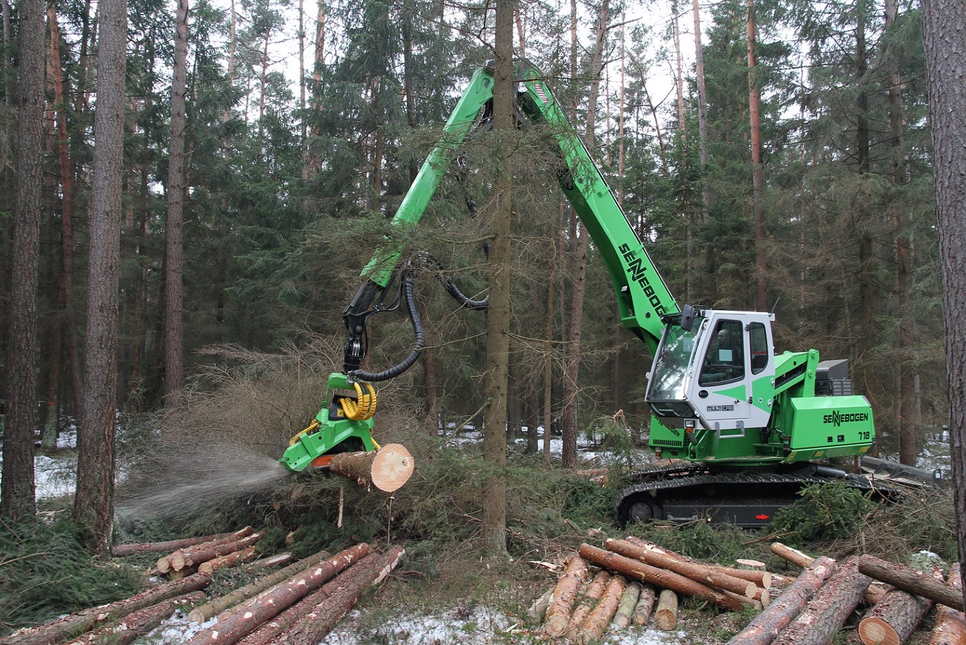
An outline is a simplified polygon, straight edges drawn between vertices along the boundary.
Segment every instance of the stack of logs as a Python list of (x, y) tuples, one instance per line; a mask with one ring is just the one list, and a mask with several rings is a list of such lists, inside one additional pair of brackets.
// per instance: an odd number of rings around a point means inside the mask
[(247, 527), (234, 533), (154, 543), (119, 545), (111, 549), (114, 556), (161, 552), (167, 553), (149, 573), (167, 573), (174, 579), (157, 585), (127, 599), (81, 611), (36, 627), (26, 628), (0, 640), (0, 645), (109, 644), (113, 645), (130, 643), (154, 629), (179, 609), (188, 612), (189, 621), (207, 624), (189, 642), (196, 645), (201, 643), (288, 644), (313, 644), (322, 639), (355, 604), (364, 591), (380, 583), (396, 566), (404, 553), (402, 547), (392, 547), (380, 554), (365, 543), (360, 543), (333, 556), (325, 550), (289, 565), (291, 554), (282, 554), (261, 559), (248, 565), (249, 572), (261, 572), (287, 563), (283, 569), (259, 577), (249, 584), (220, 597), (208, 600), (202, 589), (208, 586), (214, 571), (239, 564), (254, 557), (253, 545), (261, 535)]
[(758, 614), (745, 628), (731, 639), (728, 645), (829, 645), (860, 603), (869, 607), (858, 624), (857, 635), (864, 645), (899, 645), (907, 640), (934, 604), (939, 604), (929, 645), (966, 645), (966, 623), (958, 564), (953, 565), (945, 585), (939, 570), (924, 573), (867, 555), (838, 562), (826, 557), (813, 558), (779, 543), (772, 544), (772, 552), (804, 568), (795, 580), (765, 571), (762, 563), (740, 561), (755, 568), (734, 568), (698, 562), (652, 543), (629, 536), (625, 540), (605, 539), (603, 550), (585, 543), (567, 560), (559, 580), (529, 608), (532, 620), (542, 623), (542, 637), (582, 645), (599, 640), (608, 629), (619, 630), (631, 624), (645, 626), (653, 613), (656, 628), (669, 631), (676, 627), (678, 595), (694, 596), (727, 610), (750, 608)]
[(739, 569), (701, 563), (636, 537), (628, 537), (624, 540), (606, 539), (603, 550), (585, 543), (569, 558), (557, 583), (535, 602), (530, 611), (531, 618), (538, 622), (543, 621), (542, 636), (581, 645), (599, 640), (608, 629), (622, 629), (631, 624), (646, 626), (653, 612), (655, 627), (672, 631), (677, 625), (678, 594), (699, 597), (731, 611), (751, 607), (759, 610), (770, 601), (772, 585), (788, 581), (763, 570), (764, 564), (751, 562), (763, 568)]

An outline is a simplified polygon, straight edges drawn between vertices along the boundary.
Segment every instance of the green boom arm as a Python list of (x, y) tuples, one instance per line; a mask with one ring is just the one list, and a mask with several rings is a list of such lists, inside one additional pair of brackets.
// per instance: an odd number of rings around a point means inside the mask
[[(537, 68), (525, 61), (518, 61), (516, 67), (518, 90), (517, 99), (524, 113), (534, 121), (548, 126), (559, 148), (567, 169), (561, 181), (564, 192), (591, 236), (609, 271), (617, 296), (621, 324), (635, 332), (653, 352), (665, 326), (660, 316), (678, 313), (679, 308), (636, 233), (629, 224), (612, 191)], [(492, 99), (493, 77), (489, 67), (478, 70), (447, 121), (440, 141), (430, 153), (394, 216), (392, 226), (401, 232), (417, 225), (445, 173), (452, 158), (488, 101)], [(378, 249), (362, 273), (381, 287), (386, 287), (401, 257), (403, 242), (391, 240)]]

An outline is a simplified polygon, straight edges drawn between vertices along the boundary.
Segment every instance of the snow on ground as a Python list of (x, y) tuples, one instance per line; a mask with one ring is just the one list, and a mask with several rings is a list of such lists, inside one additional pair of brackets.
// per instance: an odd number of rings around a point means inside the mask
[(951, 468), (951, 461), (948, 440), (948, 430), (940, 433), (927, 435), (916, 463), (916, 467), (932, 472), (940, 471), (942, 479), (951, 479), (952, 475)]
[(185, 612), (178, 610), (174, 614), (153, 630), (137, 641), (143, 644), (155, 644), (162, 645), (167, 644), (186, 643), (198, 632), (215, 624), (217, 618), (213, 618), (203, 623), (197, 623), (189, 621)]
[(43, 455), (36, 455), (34, 459), (34, 464), (36, 488), (36, 499), (53, 498), (71, 494), (75, 491), (76, 479), (76, 457), (53, 458)]

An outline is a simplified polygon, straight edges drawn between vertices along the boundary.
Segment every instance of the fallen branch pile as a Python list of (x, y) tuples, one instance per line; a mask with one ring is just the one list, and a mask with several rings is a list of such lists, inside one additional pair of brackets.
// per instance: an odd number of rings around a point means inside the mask
[(599, 641), (608, 629), (618, 631), (631, 624), (646, 625), (652, 614), (655, 628), (668, 631), (676, 628), (679, 596), (698, 597), (725, 610), (751, 609), (759, 613), (727, 645), (829, 645), (860, 604), (869, 607), (856, 630), (863, 645), (899, 645), (905, 643), (936, 602), (938, 608), (930, 645), (966, 645), (966, 619), (963, 615), (958, 565), (953, 566), (947, 585), (938, 569), (923, 572), (868, 556), (858, 556), (839, 562), (827, 557), (815, 558), (776, 542), (771, 551), (804, 568), (797, 578), (787, 579), (764, 570), (759, 562), (742, 561), (750, 570), (703, 563), (645, 541), (630, 536), (624, 540), (606, 539), (602, 549), (585, 543), (568, 560), (556, 584), (535, 601), (528, 614), (541, 625), (540, 636), (578, 645)]

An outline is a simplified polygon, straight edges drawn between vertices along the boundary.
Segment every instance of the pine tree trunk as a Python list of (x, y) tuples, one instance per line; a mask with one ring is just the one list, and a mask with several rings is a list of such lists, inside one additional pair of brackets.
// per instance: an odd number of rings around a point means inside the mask
[(570, 621), (573, 606), (577, 598), (577, 591), (582, 581), (587, 576), (587, 563), (578, 555), (574, 554), (570, 558), (553, 591), (552, 600), (546, 612), (544, 632), (552, 638), (558, 638), (563, 635)]
[(612, 575), (606, 571), (598, 571), (579, 599), (578, 603), (571, 615), (564, 639), (570, 641), (577, 640), (577, 632), (604, 594)]
[(495, 472), (487, 478), (484, 488), (483, 542), (486, 550), (493, 555), (506, 554), (506, 477), (499, 471), (506, 465), (506, 443), (509, 331), (511, 308), (510, 295), (511, 287), (512, 175), (510, 155), (511, 145), (509, 139), (514, 131), (513, 72), (513, 0), (497, 0), (495, 32), (496, 37), (493, 112), (495, 136), (500, 138), (496, 147), (499, 172), (496, 182), (495, 209), (491, 218), (492, 236), (489, 258), (489, 304), (487, 312), (486, 371), (484, 382), (486, 405), (484, 420), (484, 457)]
[(557, 253), (557, 235), (554, 228), (549, 238), (548, 269), (546, 300), (546, 315), (544, 325), (544, 335), (545, 341), (543, 361), (543, 453), (544, 463), (549, 465), (551, 461), (551, 448), (553, 417), (553, 358), (554, 354), (553, 345), (557, 277), (556, 272), (558, 260)]
[(964, 610), (963, 598), (959, 590), (954, 589), (935, 579), (930, 575), (924, 574), (909, 567), (885, 561), (870, 555), (864, 555), (858, 561), (858, 569), (863, 574), (891, 585), (900, 590), (929, 599), (954, 608), (960, 611)]
[(765, 239), (765, 216), (762, 202), (764, 185), (764, 178), (761, 153), (760, 87), (758, 81), (758, 74), (756, 50), (756, 33), (755, 0), (747, 0), (747, 19), (746, 23), (750, 135), (753, 188), (752, 202), (755, 236), (755, 309), (764, 312), (769, 310), (767, 300), (767, 269)]
[(663, 589), (660, 594), (657, 607), (655, 611), (655, 626), (662, 631), (672, 631), (676, 626), (677, 622), (678, 600), (677, 595), (671, 589)]
[(19, 5), (21, 36), (17, 104), (16, 180), (13, 256), (10, 301), (9, 334), (7, 338), (7, 413), (3, 448), (1, 516), (14, 521), (30, 519), (36, 513), (33, 459), (33, 435), (36, 421), (37, 295), (39, 276), (40, 224), (42, 215), (43, 159), (43, 119), (45, 103), (44, 3), (39, 0), (24, 0)]
[(111, 550), (112, 557), (122, 557), (135, 554), (154, 552), (170, 552), (174, 550), (226, 537), (233, 534), (226, 533), (216, 535), (187, 538), (173, 540), (160, 542), (146, 543), (131, 543), (114, 545)]
[(183, 344), (184, 326), (183, 316), (184, 304), (184, 285), (183, 281), (184, 247), (183, 234), (185, 185), (185, 138), (186, 116), (185, 96), (186, 88), (186, 64), (188, 29), (188, 0), (178, 0), (175, 22), (174, 67), (171, 95), (171, 128), (167, 190), (165, 293), (165, 394), (167, 404), (174, 405), (184, 386)]
[[(588, 242), (589, 235), (584, 224), (578, 223), (573, 258), (574, 264), (572, 276), (573, 284), (569, 314), (568, 340), (563, 381), (563, 435), (562, 464), (564, 468), (574, 468), (577, 464), (576, 446), (578, 415), (579, 377), (584, 300), (586, 287), (586, 273)], [(591, 54), (589, 72), (591, 77), (584, 143), (592, 154), (596, 147), (596, 122), (597, 106), (600, 90), (600, 73), (603, 66), (603, 56), (606, 43), (609, 0), (602, 0), (598, 12), (595, 29), (595, 44)]]
[(631, 582), (624, 590), (620, 599), (617, 610), (613, 618), (612, 625), (614, 629), (624, 629), (630, 625), (641, 594), (642, 585), (637, 582)]
[(642, 591), (635, 607), (632, 620), (634, 625), (639, 626), (645, 626), (649, 619), (656, 600), (656, 593), (653, 587), (649, 585), (643, 585)]
[(707, 118), (706, 114), (707, 96), (704, 67), (702, 35), (699, 0), (692, 0), (693, 33), (695, 54), (695, 70), (698, 99), (697, 111), (698, 119), (698, 137), (700, 168), (702, 191), (702, 221), (707, 223), (711, 205), (711, 193), (705, 176), (707, 172), (709, 160), (707, 138)]
[(174, 613), (176, 609), (203, 601), (205, 597), (204, 591), (193, 591), (132, 612), (117, 623), (88, 633), (66, 644), (67, 645), (87, 645), (91, 644), (108, 645), (127, 645), (149, 632)]
[(585, 645), (598, 641), (609, 627), (622, 601), (624, 592), (627, 587), (627, 581), (619, 575), (611, 577), (599, 601), (576, 632), (576, 644)]
[[(918, 597), (899, 590), (891, 590), (867, 612), (858, 625), (858, 633), (864, 645), (900, 645), (906, 641), (932, 607), (933, 603), (930, 599)], [(937, 569), (933, 572), (933, 577), (943, 581), (941, 570)]]
[[(938, 605), (932, 633), (930, 638), (929, 645), (960, 645), (966, 641), (966, 617), (963, 613), (943, 605)], [(962, 587), (959, 562), (951, 564), (947, 582), (948, 586), (961, 591)]]
[(365, 452), (340, 453), (333, 455), (329, 467), (331, 471), (354, 481), (360, 486), (368, 489), (373, 486), (382, 491), (391, 493), (402, 487), (412, 475), (414, 468), (414, 459), (406, 448), (400, 444), (387, 444), (377, 451)]

